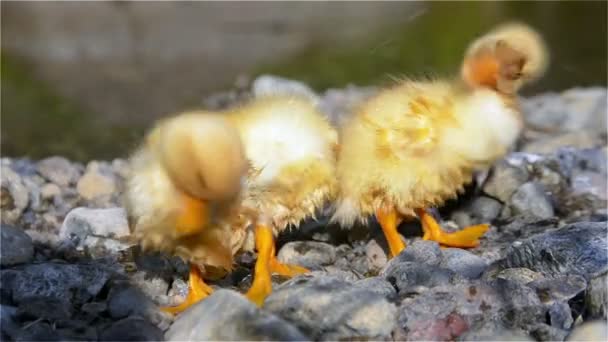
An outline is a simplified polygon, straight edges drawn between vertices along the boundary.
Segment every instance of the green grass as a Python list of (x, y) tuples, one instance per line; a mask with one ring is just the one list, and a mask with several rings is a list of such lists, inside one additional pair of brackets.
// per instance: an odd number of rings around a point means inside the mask
[(141, 134), (141, 129), (107, 124), (80, 109), (77, 105), (58, 95), (51, 86), (35, 78), (28, 65), (16, 58), (2, 53), (0, 74), (1, 86), (1, 122), (2, 126), (1, 145), (1, 155), (16, 155), (39, 158), (51, 155), (61, 155), (72, 159), (84, 161), (94, 158), (112, 158), (123, 154), (116, 146), (130, 146), (135, 137)]

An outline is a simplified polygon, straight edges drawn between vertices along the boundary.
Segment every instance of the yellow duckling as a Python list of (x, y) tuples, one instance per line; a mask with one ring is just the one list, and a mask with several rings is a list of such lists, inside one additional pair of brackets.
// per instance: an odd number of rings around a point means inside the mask
[(281, 264), (275, 257), (274, 236), (290, 226), (296, 227), (302, 220), (310, 217), (334, 195), (336, 187), (334, 171), (337, 134), (308, 100), (292, 97), (265, 97), (221, 113), (199, 112), (186, 113), (160, 123), (149, 135), (146, 143), (131, 159), (132, 173), (127, 185), (127, 199), (129, 211), (134, 218), (134, 233), (144, 247), (171, 252), (184, 257), (192, 263), (189, 282), (190, 290), (187, 300), (179, 306), (166, 310), (177, 313), (207, 296), (212, 289), (204, 283), (198, 266), (231, 269), (233, 256), (240, 251), (258, 249), (253, 285), (246, 295), (260, 306), (272, 289), (270, 275), (274, 273), (290, 276), (308, 271), (301, 267)]
[(547, 66), (547, 52), (541, 37), (528, 26), (512, 23), (499, 27), (472, 43), (465, 55), (460, 78), (452, 81), (437, 80), (420, 82), (407, 80), (381, 92), (363, 104), (348, 123), (341, 128), (341, 149), (337, 166), (337, 174), (340, 191), (333, 219), (346, 227), (375, 213), (388, 241), (391, 255), (396, 256), (406, 247), (396, 229), (403, 217), (417, 215), (421, 221), (425, 239), (436, 241), (443, 245), (459, 247), (473, 247), (478, 245), (478, 239), (489, 228), (486, 224), (469, 227), (453, 233), (444, 232), (433, 217), (427, 213), (426, 208), (441, 205), (445, 200), (455, 197), (471, 179), (474, 171), (486, 168), (507, 152), (519, 135), (523, 125), (515, 94), (523, 84), (541, 76)]

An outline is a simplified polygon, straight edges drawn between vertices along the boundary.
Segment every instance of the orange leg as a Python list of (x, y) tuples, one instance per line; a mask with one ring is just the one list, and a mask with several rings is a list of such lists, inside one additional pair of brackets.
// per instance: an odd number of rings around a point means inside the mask
[(189, 291), (187, 297), (184, 302), (176, 306), (170, 307), (162, 307), (161, 310), (173, 314), (178, 314), (184, 311), (191, 306), (196, 303), (203, 299), (212, 293), (213, 289), (208, 285), (204, 281), (202, 277), (201, 273), (199, 269), (196, 265), (192, 264), (190, 265), (189, 286)]
[(181, 211), (178, 216), (175, 230), (181, 235), (189, 235), (201, 232), (207, 224), (209, 217), (207, 202), (190, 196), (185, 194), (182, 195)]
[(308, 272), (305, 268), (293, 265), (286, 265), (281, 263), (276, 259), (273, 233), (270, 227), (263, 225), (258, 225), (255, 229), (255, 242), (258, 255), (255, 266), (253, 283), (246, 295), (250, 300), (259, 306), (262, 306), (265, 299), (272, 291), (271, 274), (275, 273), (289, 277)]
[(404, 219), (394, 208), (388, 209), (383, 209), (376, 210), (376, 218), (380, 224), (389, 246), (391, 257), (397, 256), (406, 246), (397, 230), (398, 225)]
[(450, 233), (444, 231), (433, 217), (424, 209), (416, 209), (415, 211), (419, 218), (420, 218), (424, 233), (423, 239), (436, 241), (442, 245), (451, 247), (470, 248), (475, 247), (479, 245), (479, 238), (488, 230), (489, 224), (484, 224), (476, 225), (464, 228), (461, 230), (456, 232)]

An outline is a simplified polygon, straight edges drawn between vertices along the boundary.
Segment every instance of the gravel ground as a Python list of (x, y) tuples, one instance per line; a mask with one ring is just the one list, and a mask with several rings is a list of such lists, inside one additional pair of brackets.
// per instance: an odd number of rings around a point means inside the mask
[[(401, 230), (409, 247), (395, 259), (387, 261), (387, 246), (376, 223), (346, 231), (319, 221), (306, 223), (278, 238), (279, 259), (308, 267), (314, 272), (289, 280), (274, 278), (274, 291), (260, 310), (239, 294), (250, 285), (254, 255), (241, 254), (234, 272), (211, 283), (218, 291), (175, 319), (159, 311), (157, 306), (177, 303), (185, 297), (188, 268), (182, 260), (158, 254), (144, 254), (128, 240), (129, 228), (121, 198), (128, 166), (124, 159), (90, 162), (86, 166), (57, 156), (37, 161), (5, 158), (1, 159), (1, 327), (3, 340), (307, 340), (559, 340), (606, 339), (607, 295), (607, 170), (606, 117), (607, 92), (605, 88), (585, 88), (545, 94), (522, 100), (528, 126), (514, 151), (496, 163), (488, 173), (480, 174), (464, 195), (440, 209), (446, 228), (486, 222), (493, 224), (478, 248), (467, 250), (445, 248), (420, 239), (420, 226), (414, 222), (403, 223)], [(317, 94), (303, 84), (266, 75), (255, 80), (250, 90), (219, 94), (206, 100), (207, 107), (220, 108), (253, 95), (290, 91), (309, 96), (336, 123), (342, 122), (351, 108), (376, 90), (372, 88), (346, 87)]]

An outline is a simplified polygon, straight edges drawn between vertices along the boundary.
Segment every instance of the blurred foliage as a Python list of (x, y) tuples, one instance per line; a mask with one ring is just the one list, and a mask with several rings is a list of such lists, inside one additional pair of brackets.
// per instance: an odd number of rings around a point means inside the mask
[(430, 2), (427, 9), (404, 18), (403, 22), (388, 27), (374, 34), (372, 39), (353, 46), (330, 47), (324, 46), (311, 46), (300, 54), (282, 64), (260, 66), (258, 73), (270, 73), (301, 80), (320, 90), (332, 87), (340, 87), (349, 83), (360, 84), (381, 84), (404, 75), (409, 77), (444, 76), (454, 75), (458, 70), (463, 53), (470, 41), (500, 23), (515, 19), (531, 25), (542, 33), (551, 49), (552, 61), (550, 69), (541, 81), (527, 90), (534, 92), (541, 90), (558, 90), (573, 86), (606, 85), (606, 29), (606, 2), (575, 1), (511, 2)]
[[(413, 78), (454, 75), (458, 70), (463, 53), (470, 41), (499, 23), (514, 19), (529, 23), (544, 35), (551, 50), (552, 60), (550, 69), (541, 81), (526, 90), (530, 93), (547, 90), (559, 90), (575, 86), (606, 85), (607, 2), (603, 1), (495, 1), (491, 2), (428, 2), (425, 9), (405, 15), (402, 21), (369, 34), (368, 38), (352, 43), (340, 43), (330, 46), (314, 44), (282, 63), (260, 66), (252, 74), (270, 73), (300, 80), (319, 90), (331, 87), (341, 87), (351, 83), (362, 85), (389, 83), (406, 75)], [(33, 70), (19, 58), (2, 53), (1, 58), (1, 104), (2, 122), (1, 155), (25, 155), (35, 158), (56, 154), (83, 161), (93, 158), (107, 159), (128, 154), (137, 138), (144, 132), (142, 127), (112, 125), (104, 121), (103, 112), (96, 115), (80, 110), (77, 105), (57, 95), (52, 86), (35, 79)]]
[(2, 129), (1, 155), (16, 155), (25, 154), (32, 158), (39, 158), (51, 155), (61, 155), (72, 159), (84, 161), (92, 158), (110, 159), (120, 155), (124, 155), (130, 151), (117, 151), (118, 142), (124, 146), (131, 146), (136, 137), (141, 136), (142, 128), (137, 128), (112, 125), (103, 122), (103, 117), (94, 117), (85, 113), (67, 99), (57, 95), (50, 85), (38, 80), (32, 75), (30, 67), (21, 60), (2, 53), (0, 57), (1, 61), (0, 78), (2, 87), (0, 93), (1, 99), (2, 126), (11, 130)]

